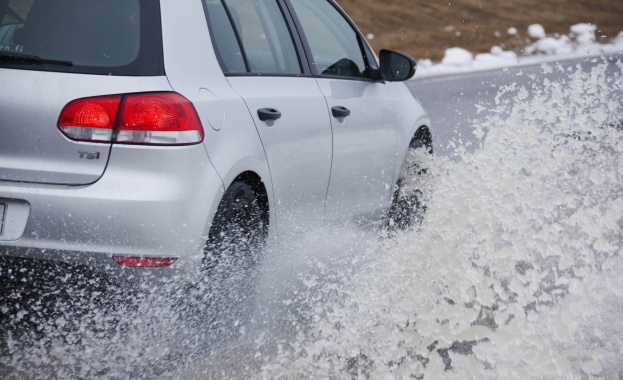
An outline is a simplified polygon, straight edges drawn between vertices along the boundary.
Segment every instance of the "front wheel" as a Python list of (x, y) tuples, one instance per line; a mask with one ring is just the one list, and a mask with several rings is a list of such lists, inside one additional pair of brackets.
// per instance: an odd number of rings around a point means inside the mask
[(425, 164), (430, 159), (432, 152), (430, 145), (419, 139), (415, 139), (411, 142), (406, 154), (402, 169), (397, 183), (392, 206), (389, 216), (389, 228), (406, 229), (410, 227), (420, 225), (424, 217), (426, 206), (423, 197), (422, 188), (423, 180), (428, 171)]

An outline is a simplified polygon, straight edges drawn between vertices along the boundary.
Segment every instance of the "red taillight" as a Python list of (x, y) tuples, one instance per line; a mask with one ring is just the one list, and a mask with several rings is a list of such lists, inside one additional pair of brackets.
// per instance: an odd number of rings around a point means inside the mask
[(113, 136), (113, 132), (122, 96), (109, 96), (103, 97), (77, 100), (70, 103), (64, 108), (59, 119), (58, 126), (65, 136), (73, 140), (100, 142), (110, 142)]
[(129, 267), (167, 267), (171, 265), (177, 261), (177, 258), (156, 258), (142, 257), (120, 256), (112, 256), (113, 260), (117, 262), (120, 266)]
[(123, 143), (172, 144), (188, 144), (203, 141), (203, 131), (195, 109), (189, 101), (177, 93), (154, 93), (150, 94), (127, 95), (124, 100), (124, 104), (119, 125), (119, 130), (116, 141)]
[(63, 110), (59, 119), (58, 126), (65, 136), (73, 140), (81, 141), (135, 144), (166, 145), (181, 145), (197, 143), (203, 141), (203, 130), (197, 114), (192, 104), (184, 97), (176, 93), (147, 93), (80, 99), (69, 103)]

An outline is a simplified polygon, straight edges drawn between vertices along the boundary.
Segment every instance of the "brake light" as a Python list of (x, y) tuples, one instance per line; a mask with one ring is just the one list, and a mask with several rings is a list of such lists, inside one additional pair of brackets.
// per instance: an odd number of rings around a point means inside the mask
[(109, 96), (75, 100), (67, 105), (63, 110), (59, 119), (58, 127), (65, 136), (76, 141), (155, 145), (181, 145), (194, 144), (203, 141), (203, 130), (198, 116), (192, 104), (180, 94), (164, 92), (165, 93), (152, 93)]
[(64, 135), (73, 140), (99, 142), (111, 142), (112, 140), (115, 122), (122, 96), (110, 96), (106, 97), (93, 98), (77, 100), (70, 103), (64, 108), (59, 119), (58, 126), (61, 131)]
[(197, 143), (203, 140), (203, 131), (195, 109), (189, 101), (177, 93), (156, 93), (152, 94), (129, 95), (125, 96), (116, 142), (123, 143), (136, 143), (172, 145)]
[(177, 258), (156, 258), (144, 257), (122, 256), (112, 256), (113, 260), (117, 262), (120, 266), (129, 267), (167, 267), (171, 265), (177, 261)]

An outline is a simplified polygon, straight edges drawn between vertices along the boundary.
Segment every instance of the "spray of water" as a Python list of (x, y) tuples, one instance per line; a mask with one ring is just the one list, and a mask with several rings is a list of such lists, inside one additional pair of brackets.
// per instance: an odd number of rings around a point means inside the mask
[[(622, 376), (623, 302), (622, 258), (623, 230), (623, 64), (611, 62), (564, 72), (557, 65), (543, 65), (544, 74), (560, 70), (565, 79), (554, 81), (537, 77), (499, 89), (495, 109), (486, 109), (472, 125), (482, 144), (477, 150), (459, 151), (454, 158), (414, 156), (429, 169), (419, 184), (428, 210), (423, 223), (412, 230), (390, 234), (348, 229), (310, 232), (307, 236), (284, 242), (267, 253), (258, 278), (255, 312), (242, 317), (212, 307), (202, 296), (218, 301), (209, 283), (183, 288), (164, 289), (139, 303), (98, 304), (98, 294), (79, 287), (47, 290), (32, 301), (7, 288), (8, 301), (0, 306), (0, 314), (7, 327), (0, 345), (0, 377), (223, 378), (573, 378)], [(85, 308), (75, 307), (78, 298)]]
[[(559, 82), (535, 78), (526, 85), (513, 84), (500, 90), (496, 98), (497, 108), (474, 123), (475, 133), (483, 139), (481, 150), (459, 153), (459, 161), (437, 157), (426, 180), (427, 213), (424, 223), (417, 229), (400, 234), (374, 250), (375, 259), (341, 289), (345, 295), (336, 302), (314, 304), (314, 314), (321, 317), (289, 342), (289, 349), (263, 366), (263, 378), (530, 378), (615, 377), (623, 375), (622, 351), (623, 325), (619, 317), (623, 308), (621, 279), (623, 235), (623, 128), (621, 124), (623, 80), (620, 61), (617, 69), (601, 64), (588, 71), (578, 67)], [(561, 68), (543, 65), (545, 73)]]

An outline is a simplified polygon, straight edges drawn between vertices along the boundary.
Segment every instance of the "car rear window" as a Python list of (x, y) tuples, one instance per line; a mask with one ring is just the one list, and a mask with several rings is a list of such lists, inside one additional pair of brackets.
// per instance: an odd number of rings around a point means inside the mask
[(0, 0), (0, 66), (32, 70), (55, 71), (115, 75), (148, 76), (164, 74), (162, 52), (162, 44), (159, 1), (149, 0)]

